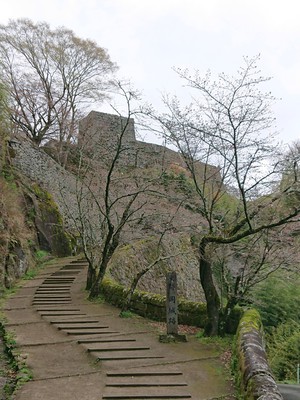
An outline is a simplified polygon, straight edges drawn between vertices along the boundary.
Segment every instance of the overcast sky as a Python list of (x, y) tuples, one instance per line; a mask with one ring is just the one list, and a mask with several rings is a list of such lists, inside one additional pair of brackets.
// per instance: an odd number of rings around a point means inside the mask
[(63, 26), (72, 29), (79, 37), (92, 39), (107, 50), (112, 60), (118, 64), (120, 77), (130, 79), (135, 88), (143, 92), (144, 100), (152, 103), (159, 108), (161, 92), (180, 93), (181, 81), (172, 70), (172, 67), (187, 67), (205, 72), (208, 68), (217, 73), (221, 72), (234, 73), (242, 63), (242, 57), (246, 55), (251, 57), (261, 53), (260, 68), (264, 76), (273, 76), (270, 86), (273, 95), (281, 99), (274, 109), (281, 140), (291, 143), (299, 138), (300, 92), (300, 0), (116, 0), (7, 0), (1, 4), (0, 23), (5, 24), (11, 19), (27, 17), (35, 21), (47, 21), (52, 27)]

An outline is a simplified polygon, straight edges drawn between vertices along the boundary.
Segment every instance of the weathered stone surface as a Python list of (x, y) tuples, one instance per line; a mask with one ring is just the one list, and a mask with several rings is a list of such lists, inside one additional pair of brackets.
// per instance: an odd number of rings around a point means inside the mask
[(92, 111), (80, 121), (79, 130), (79, 143), (83, 146), (86, 151), (91, 152), (96, 158), (109, 160), (113, 151), (117, 145), (117, 140), (126, 126), (125, 134), (123, 135), (122, 142), (123, 149), (122, 154), (118, 163), (122, 165), (131, 166), (140, 168), (142, 167), (153, 166), (153, 164), (166, 165), (173, 163), (177, 163), (183, 167), (184, 163), (178, 153), (163, 146), (139, 141), (136, 140), (134, 125), (134, 121), (131, 117), (128, 121), (126, 117), (98, 112)]
[(256, 375), (249, 381), (248, 386), (251, 387), (251, 392), (254, 398), (254, 399), (267, 400), (271, 399), (274, 400), (282, 400), (282, 396), (281, 395), (274, 379), (272, 376), (271, 376), (263, 374), (259, 375)]
[(260, 318), (259, 313), (254, 310), (247, 310), (244, 314), (240, 322), (237, 335), (237, 353), (239, 361), (239, 366), (241, 374), (241, 380), (242, 390), (245, 394), (245, 398), (253, 400), (283, 400), (272, 374), (268, 362), (264, 346), (263, 337), (262, 324)]

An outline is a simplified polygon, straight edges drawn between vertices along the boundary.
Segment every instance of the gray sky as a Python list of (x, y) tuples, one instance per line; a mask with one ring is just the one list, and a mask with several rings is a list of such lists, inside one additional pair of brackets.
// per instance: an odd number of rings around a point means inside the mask
[(274, 109), (282, 141), (291, 143), (299, 138), (300, 96), (300, 0), (115, 0), (8, 0), (1, 4), (0, 23), (5, 24), (10, 19), (25, 17), (37, 21), (46, 21), (53, 27), (64, 26), (73, 30), (79, 37), (92, 39), (108, 50), (112, 60), (118, 64), (120, 77), (130, 79), (134, 87), (142, 91), (144, 99), (160, 108), (161, 92), (181, 93), (181, 81), (172, 70), (172, 67), (186, 67), (203, 71), (234, 73), (242, 63), (242, 57), (246, 55), (251, 57), (261, 53), (260, 68), (264, 76), (273, 76), (269, 86), (273, 95), (281, 99)]

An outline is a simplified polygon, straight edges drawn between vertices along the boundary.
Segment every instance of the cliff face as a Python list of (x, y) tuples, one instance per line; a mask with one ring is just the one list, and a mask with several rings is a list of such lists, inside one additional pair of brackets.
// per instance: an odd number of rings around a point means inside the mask
[(11, 171), (0, 177), (0, 288), (10, 288), (18, 278), (22, 277), (29, 269), (34, 267), (36, 262), (36, 257), (38, 250), (43, 250), (50, 253), (55, 256), (66, 256), (71, 254), (71, 237), (64, 231), (62, 218), (55, 203), (52, 198), (51, 194), (43, 189), (35, 181), (29, 180), (23, 173)]
[(0, 176), (0, 287), (10, 288), (16, 279), (24, 275), (33, 261), (32, 257), (31, 246), (35, 241), (36, 237), (34, 232), (26, 222), (26, 207), (22, 193), (19, 187), (12, 181), (6, 180)]
[[(135, 139), (134, 121), (130, 119), (124, 139), (122, 154), (113, 177), (115, 182), (112, 197), (132, 192), (138, 179), (148, 179), (156, 182), (151, 188), (153, 193), (150, 198), (145, 194), (140, 195), (138, 204), (142, 209), (137, 213), (135, 222), (127, 226), (122, 233), (120, 252), (112, 261), (110, 270), (115, 279), (124, 284), (129, 284), (136, 271), (152, 260), (134, 251), (134, 243), (147, 254), (149, 248), (138, 245), (147, 238), (158, 238), (164, 230), (168, 233), (164, 236), (164, 254), (188, 253), (192, 256), (180, 256), (174, 257), (154, 270), (140, 282), (140, 289), (154, 291), (164, 294), (165, 282), (165, 272), (170, 269), (178, 271), (179, 279), (180, 295), (192, 300), (202, 299), (198, 275), (198, 263), (188, 239), (191, 233), (198, 232), (205, 228), (204, 220), (197, 211), (197, 203), (193, 197), (188, 174), (180, 157), (177, 153), (161, 146), (140, 142)], [(34, 146), (28, 139), (19, 137), (9, 143), (14, 152), (13, 166), (32, 183), (36, 183), (45, 191), (51, 195), (62, 217), (61, 226), (75, 236), (78, 234), (76, 226), (83, 209), (93, 227), (93, 234), (97, 235), (101, 230), (97, 208), (92, 205), (96, 198), (101, 203), (103, 199), (103, 187), (107, 171), (107, 166), (116, 144), (116, 138), (125, 120), (115, 116), (92, 112), (80, 123), (79, 147), (84, 148), (85, 161), (91, 170), (85, 178), (90, 190), (82, 189), (80, 202), (78, 202), (78, 184), (82, 178), (60, 166), (56, 161), (41, 149)], [(183, 199), (188, 200), (189, 205), (184, 208), (181, 204)], [(215, 175), (219, 175), (217, 169), (209, 166)], [(126, 246), (133, 246), (128, 252)], [(93, 195), (88, 194), (92, 187)], [(116, 219), (119, 211), (116, 207)]]

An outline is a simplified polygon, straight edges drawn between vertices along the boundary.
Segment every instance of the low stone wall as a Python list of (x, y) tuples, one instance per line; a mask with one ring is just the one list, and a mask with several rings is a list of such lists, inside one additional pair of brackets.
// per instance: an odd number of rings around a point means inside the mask
[(283, 400), (272, 374), (268, 362), (264, 346), (263, 337), (263, 327), (259, 313), (255, 310), (247, 310), (241, 318), (238, 328), (236, 338), (236, 351), (238, 375), (238, 384), (245, 399), (250, 400)]
[[(132, 302), (130, 306), (130, 310), (137, 314), (147, 318), (162, 322), (166, 322), (166, 296), (136, 290), (132, 298)], [(178, 320), (179, 324), (199, 327), (204, 328), (207, 322), (206, 303), (189, 301), (179, 297), (178, 302)], [(117, 283), (110, 279), (105, 278), (101, 285), (101, 293), (107, 302), (121, 308), (125, 301), (127, 292), (127, 288)], [(238, 322), (240, 318), (240, 311), (238, 308), (232, 317), (231, 328), (235, 331), (238, 325)]]
[[(158, 321), (166, 321), (166, 297), (161, 295), (138, 291), (135, 291), (130, 308), (130, 310), (139, 315)], [(207, 322), (206, 305), (207, 304), (188, 301), (179, 298), (178, 305), (178, 322), (185, 325), (196, 326), (203, 328)], [(121, 308), (125, 300), (127, 291), (125, 287), (116, 283), (109, 279), (104, 279), (101, 285), (101, 293), (107, 302)]]

